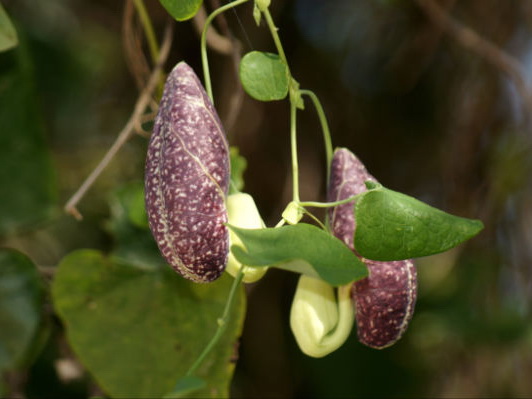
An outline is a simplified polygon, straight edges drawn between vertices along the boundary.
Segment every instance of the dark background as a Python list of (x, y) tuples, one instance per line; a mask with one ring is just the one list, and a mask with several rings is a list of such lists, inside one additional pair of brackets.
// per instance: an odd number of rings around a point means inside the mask
[[(259, 283), (249, 286), (248, 312), (232, 389), (235, 397), (528, 397), (532, 396), (532, 324), (530, 320), (532, 284), (531, 131), (530, 114), (512, 76), (434, 24), (413, 0), (272, 1), (272, 9), (294, 78), (320, 97), (329, 120), (334, 146), (349, 147), (384, 186), (413, 196), (450, 213), (483, 220), (486, 229), (477, 237), (453, 251), (418, 260), (419, 298), (413, 320), (404, 338), (391, 348), (379, 351), (359, 345), (355, 332), (341, 349), (323, 359), (308, 358), (298, 350), (287, 323), (297, 276), (272, 270)], [(4, 3), (33, 62), (39, 115), (45, 130), (45, 144), (51, 153), (57, 189), (57, 211), (46, 221), (1, 237), (0, 245), (21, 249), (39, 265), (53, 268), (65, 254), (77, 248), (109, 248), (113, 240), (102, 226), (109, 212), (106, 196), (117, 186), (142, 179), (147, 140), (140, 136), (132, 137), (81, 202), (82, 223), (62, 213), (60, 209), (99, 161), (127, 120), (139, 93), (122, 43), (124, 1), (9, 0)], [(240, 107), (231, 108), (231, 100), (240, 90), (232, 57), (209, 52), (216, 105), (232, 144), (248, 159), (245, 190), (253, 195), (268, 226), (274, 225), (291, 197), (289, 134), (288, 102), (261, 103), (243, 95)], [(527, 84), (532, 74), (532, 7), (527, 0), (447, 0), (438, 2), (455, 18), (522, 64), (522, 76)], [(305, 111), (297, 113), (302, 200), (323, 200), (325, 192), (325, 159), (319, 122), (309, 101)], [(227, 27), (241, 44), (243, 53), (253, 50), (275, 51), (266, 27), (256, 28), (249, 3), (226, 15)], [(51, 363), (56, 348), (49, 345), (30, 372), (33, 395), (50, 394), (85, 397), (86, 385), (55, 386)], [(166, 70), (183, 59), (201, 75), (199, 36), (189, 21), (175, 25), (173, 45)], [(168, 16), (157, 1), (145, 1), (160, 39)], [(0, 54), (3, 66), (11, 54)]]

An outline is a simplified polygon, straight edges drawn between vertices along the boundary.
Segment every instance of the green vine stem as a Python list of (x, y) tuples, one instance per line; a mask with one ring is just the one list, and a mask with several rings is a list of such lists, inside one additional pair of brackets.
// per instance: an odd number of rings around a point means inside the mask
[(324, 231), (328, 231), (327, 226), (317, 217), (312, 213), (306, 209), (304, 207), (303, 210), (304, 214), (308, 215), (311, 219), (315, 221), (319, 227), (323, 229)]
[(232, 284), (227, 300), (222, 316), (217, 321), (218, 327), (215, 333), (203, 351), (189, 369), (186, 374), (186, 376), (192, 376), (197, 370), (221, 338), (227, 327), (229, 314), (236, 298), (237, 290), (241, 283), (244, 276), (243, 267), (241, 267)]
[(326, 208), (333, 207), (354, 201), (360, 197), (361, 195), (365, 194), (364, 192), (347, 198), (346, 199), (332, 202), (317, 202), (309, 201), (301, 202), (298, 204), (304, 207), (309, 207)]
[(271, 33), (272, 37), (280, 58), (286, 65), (289, 71), (289, 76), (291, 76), (287, 60), (278, 32), (278, 30), (274, 23), (268, 7), (264, 7), (264, 9), (261, 9), (265, 17), (266, 22)]
[(282, 219), (273, 227), (277, 228), (281, 227), (286, 224), (286, 221), (283, 219)]
[(330, 170), (333, 154), (332, 142), (331, 137), (330, 131), (327, 119), (324, 111), (320, 101), (315, 93), (309, 90), (300, 90), (300, 94), (308, 96), (311, 100), (317, 112), (320, 122), (322, 130), (325, 148), (326, 152), (327, 174), (327, 184), (328, 186), (330, 175)]
[(136, 9), (138, 14), (145, 33), (150, 53), (151, 58), (153, 63), (157, 62), (159, 55), (159, 46), (156, 38), (151, 20), (148, 14), (144, 4), (143, 0), (133, 0)]
[(207, 18), (202, 32), (201, 39), (201, 56), (203, 69), (204, 73), (205, 87), (207, 93), (212, 102), (214, 103), (210, 73), (208, 62), (207, 48), (206, 43), (206, 35), (207, 31), (215, 17), (224, 12), (230, 9), (249, 1), (250, 0), (236, 0), (221, 7), (212, 12)]
[[(296, 119), (297, 113), (297, 104), (296, 100), (299, 96), (295, 93), (292, 92), (294, 85), (291, 85), (290, 93), (289, 97), (290, 101), (290, 131), (292, 174), (293, 202), (299, 203), (299, 181), (298, 168), (297, 141), (296, 129), (297, 123)], [(278, 29), (275, 25), (269, 9), (268, 5), (264, 6), (259, 5), (260, 10), (264, 16), (279, 56), (286, 66), (288, 71), (288, 77), (290, 81), (295, 82), (291, 74), (290, 70), (284, 50), (278, 33)]]
[(291, 100), (290, 107), (290, 134), (292, 166), (292, 175), (293, 201), (299, 204), (299, 183), (298, 166), (297, 143), (297, 108), (295, 103)]

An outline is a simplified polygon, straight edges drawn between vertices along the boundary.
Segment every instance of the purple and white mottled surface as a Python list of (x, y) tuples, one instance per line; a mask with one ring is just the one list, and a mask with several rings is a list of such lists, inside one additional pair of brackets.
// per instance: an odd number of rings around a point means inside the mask
[[(391, 345), (400, 339), (412, 317), (417, 295), (417, 278), (415, 266), (412, 260), (384, 262), (362, 259), (368, 268), (370, 276), (353, 284), (352, 291), (352, 297), (356, 307), (356, 314), (357, 330), (359, 341), (368, 346), (380, 349)], [(335, 151), (331, 166), (331, 173), (327, 200), (330, 202), (342, 200), (366, 191), (365, 181), (377, 182), (375, 178), (369, 174), (359, 159), (347, 149), (341, 148)], [(354, 202), (349, 202), (329, 209), (329, 218), (333, 234), (345, 243), (354, 251), (354, 234), (356, 222), (353, 210)]]
[(210, 282), (219, 277), (225, 268), (228, 255), (228, 229), (222, 224), (228, 222), (224, 199), (227, 193), (229, 182), (229, 151), (223, 128), (216, 111), (194, 71), (183, 61), (172, 70), (167, 79), (149, 144), (145, 172), (145, 198), (150, 228), (164, 258), (181, 276), (196, 282)]

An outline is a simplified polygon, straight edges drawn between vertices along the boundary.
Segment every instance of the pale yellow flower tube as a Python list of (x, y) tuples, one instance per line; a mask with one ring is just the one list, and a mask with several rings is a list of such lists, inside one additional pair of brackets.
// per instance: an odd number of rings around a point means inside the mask
[[(265, 225), (260, 215), (252, 196), (246, 193), (236, 193), (228, 196), (226, 200), (226, 204), (228, 215), (228, 223), (237, 227), (251, 229), (257, 229), (264, 228)], [(231, 276), (235, 277), (241, 267), (244, 267), (244, 273), (243, 282), (248, 283), (256, 282), (267, 272), (267, 267), (254, 267), (244, 266), (238, 262), (230, 250), (226, 270)], [(244, 247), (239, 237), (230, 229), (229, 237), (230, 243), (230, 247), (234, 245)]]
[(339, 348), (349, 336), (354, 323), (354, 311), (350, 296), (350, 285), (342, 286), (337, 288), (337, 298), (334, 292), (335, 288), (322, 280), (302, 275), (299, 280), (291, 309), (290, 320), (291, 329), (302, 352), (309, 356), (319, 358), (325, 356)]

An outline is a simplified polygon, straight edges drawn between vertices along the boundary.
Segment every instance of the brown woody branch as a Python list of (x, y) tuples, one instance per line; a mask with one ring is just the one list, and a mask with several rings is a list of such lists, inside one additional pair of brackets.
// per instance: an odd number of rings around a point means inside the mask
[(526, 81), (523, 67), (519, 61), (491, 42), (480, 35), (472, 29), (457, 21), (441, 8), (437, 1), (431, 0), (415, 0), (418, 5), (433, 22), (439, 26), (451, 37), (464, 47), (472, 51), (503, 72), (512, 80), (519, 94), (522, 99), (525, 117), (528, 118), (532, 113), (532, 98), (529, 92)]
[(122, 42), (124, 46), (124, 49), (126, 64), (132, 75), (139, 90), (143, 88), (149, 78), (150, 72), (150, 67), (143, 50), (143, 34), (136, 20), (135, 8), (132, 0), (128, 0), (125, 4), (122, 23)]
[[(232, 54), (233, 48), (233, 44), (230, 38), (221, 35), (212, 25), (206, 33), (206, 42), (209, 47), (214, 50), (221, 54), (228, 55)], [(199, 36), (201, 36), (207, 17), (207, 13), (205, 9), (205, 5), (202, 5), (193, 19), (193, 24)]]

